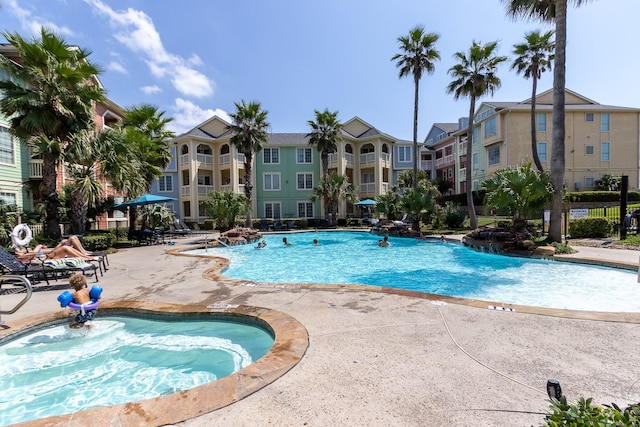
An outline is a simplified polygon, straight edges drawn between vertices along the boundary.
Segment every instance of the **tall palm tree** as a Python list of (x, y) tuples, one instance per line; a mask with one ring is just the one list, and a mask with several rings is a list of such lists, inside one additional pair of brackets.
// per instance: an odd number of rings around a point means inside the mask
[(409, 32), (408, 36), (402, 36), (397, 39), (401, 51), (390, 59), (396, 61), (396, 66), (400, 69), (399, 74), (399, 79), (411, 75), (412, 75), (414, 80), (414, 108), (413, 131), (413, 186), (417, 186), (418, 156), (418, 117), (419, 95), (419, 83), (424, 72), (431, 74), (435, 71), (434, 61), (440, 60), (440, 52), (433, 47), (440, 37), (435, 33), (425, 33), (425, 26), (417, 26)]
[[(130, 199), (138, 197), (143, 194), (150, 191), (153, 180), (162, 176), (162, 169), (167, 167), (171, 159), (170, 142), (175, 134), (165, 127), (173, 120), (164, 116), (165, 112), (160, 110), (155, 106), (147, 104), (142, 104), (124, 110), (124, 120), (120, 126), (126, 146), (120, 147), (124, 150), (130, 149), (131, 162), (137, 166), (133, 174), (126, 176), (121, 176), (122, 180), (117, 183), (119, 187), (113, 186), (119, 191), (125, 192)], [(137, 218), (137, 208), (133, 205), (129, 210), (129, 227), (131, 233), (134, 229)], [(124, 172), (120, 167), (119, 172)]]
[(101, 102), (104, 98), (104, 91), (96, 78), (101, 71), (98, 66), (89, 61), (91, 51), (70, 45), (52, 31), (42, 28), (39, 39), (26, 40), (16, 33), (3, 33), (4, 37), (15, 49), (20, 61), (15, 62), (0, 54), (0, 66), (9, 72), (13, 81), (0, 81), (0, 89), (4, 93), (0, 101), (0, 111), (10, 119), (12, 134), (28, 145), (34, 154), (41, 154), (43, 159), (43, 175), (41, 191), (46, 207), (45, 236), (58, 239), (61, 235), (58, 209), (60, 205), (57, 190), (57, 165), (66, 145), (74, 133), (92, 127), (93, 102)]
[[(447, 91), (454, 94), (454, 99), (458, 99), (462, 96), (470, 97), (470, 103), (467, 136), (466, 159), (468, 166), (472, 155), (473, 132), (475, 105), (477, 99), (487, 94), (493, 95), (502, 83), (496, 73), (499, 65), (509, 59), (505, 56), (498, 56), (496, 52), (498, 45), (496, 41), (487, 43), (483, 45), (478, 42), (474, 41), (468, 52), (457, 52), (454, 56), (459, 62), (450, 68), (448, 72), (454, 79), (447, 87)], [(471, 229), (477, 228), (477, 218), (473, 200), (471, 167), (466, 167), (466, 196)]]
[(541, 76), (541, 74), (551, 67), (551, 63), (554, 58), (555, 42), (552, 38), (555, 32), (549, 31), (542, 34), (538, 31), (533, 31), (525, 34), (525, 42), (514, 45), (513, 53), (517, 56), (512, 64), (511, 69), (515, 69), (518, 74), (522, 73), (526, 79), (532, 78), (531, 115), (531, 142), (532, 154), (535, 166), (540, 172), (544, 171), (538, 154), (537, 143), (536, 112), (536, 103), (537, 83)]
[(253, 154), (258, 152), (262, 149), (262, 145), (268, 141), (268, 134), (267, 130), (270, 125), (267, 120), (268, 111), (261, 109), (260, 102), (252, 102), (246, 103), (243, 99), (240, 103), (235, 102), (236, 112), (229, 114), (234, 123), (227, 127), (234, 133), (230, 140), (233, 145), (237, 147), (238, 151), (244, 154), (245, 184), (245, 193), (247, 206), (246, 217), (246, 228), (252, 228), (252, 214), (251, 209), (253, 184), (252, 183), (252, 168)]
[(564, 193), (565, 145), (565, 84), (567, 28), (566, 24), (567, 14), (567, 6), (569, 2), (579, 6), (589, 0), (502, 0), (506, 5), (507, 14), (515, 18), (520, 17), (527, 19), (538, 19), (543, 21), (555, 23), (556, 41), (554, 63), (553, 101), (552, 124), (553, 128), (551, 162), (551, 176), (554, 192), (551, 204), (550, 221), (548, 234), (549, 238), (557, 242), (562, 242), (561, 228)]
[(325, 178), (321, 179), (317, 187), (314, 188), (311, 196), (309, 197), (311, 201), (315, 201), (319, 199), (327, 200), (331, 214), (330, 224), (333, 225), (338, 214), (339, 201), (343, 199), (350, 203), (355, 203), (358, 198), (355, 186), (349, 182), (346, 176), (331, 173)]
[[(310, 145), (315, 145), (320, 153), (322, 168), (322, 179), (326, 179), (328, 174), (329, 155), (337, 151), (337, 143), (340, 139), (340, 131), (344, 125), (337, 119), (338, 111), (330, 112), (327, 108), (322, 112), (315, 110), (315, 121), (311, 120), (307, 122), (312, 130), (308, 135)], [(328, 200), (323, 200), (325, 212), (325, 219), (328, 218), (329, 211)]]

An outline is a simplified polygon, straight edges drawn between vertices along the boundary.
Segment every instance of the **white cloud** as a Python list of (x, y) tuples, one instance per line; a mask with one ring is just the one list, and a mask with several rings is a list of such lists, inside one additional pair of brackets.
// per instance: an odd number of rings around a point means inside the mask
[(148, 95), (162, 92), (162, 89), (159, 87), (155, 85), (151, 85), (153, 86), (144, 86), (139, 89), (144, 93)]
[(101, 0), (83, 0), (94, 7), (96, 11), (108, 17), (111, 25), (116, 31), (115, 38), (134, 52), (141, 55), (144, 59), (153, 75), (158, 78), (169, 78), (176, 90), (187, 96), (200, 97), (206, 97), (213, 94), (213, 84), (205, 75), (190, 67), (194, 65), (201, 65), (202, 61), (196, 54), (186, 59), (166, 51), (162, 43), (160, 35), (157, 31), (151, 18), (142, 11), (129, 8), (125, 10), (115, 11)]
[(38, 16), (34, 16), (31, 11), (20, 7), (16, 0), (6, 0), (4, 5), (9, 13), (14, 15), (19, 21), (22, 28), (32, 35), (36, 35), (40, 33), (42, 26), (53, 31), (57, 34), (67, 36), (73, 35), (73, 32), (68, 27), (64, 26), (61, 27)]
[(197, 105), (190, 101), (179, 98), (176, 97), (174, 105), (172, 108), (173, 114), (169, 115), (174, 119), (167, 126), (177, 134), (183, 133), (189, 130), (214, 116), (216, 116), (230, 123), (232, 122), (231, 118), (226, 111), (219, 109), (203, 109)]
[(118, 62), (113, 61), (111, 62), (110, 62), (107, 68), (112, 71), (124, 74), (128, 74), (127, 68), (126, 70), (123, 65)]

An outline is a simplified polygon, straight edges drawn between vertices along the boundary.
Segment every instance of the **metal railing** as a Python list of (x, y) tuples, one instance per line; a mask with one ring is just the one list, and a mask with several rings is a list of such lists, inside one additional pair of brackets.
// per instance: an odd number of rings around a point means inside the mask
[[(26, 294), (24, 298), (20, 301), (10, 310), (0, 310), (0, 315), (5, 314), (13, 314), (25, 304), (31, 298), (32, 294), (32, 287), (31, 283), (25, 276), (13, 275), (2, 275), (0, 278), (0, 286), (6, 282), (10, 281), (12, 286), (23, 286), (26, 290)], [(0, 324), (3, 324), (2, 320)], [(14, 282), (18, 281), (18, 283)]]

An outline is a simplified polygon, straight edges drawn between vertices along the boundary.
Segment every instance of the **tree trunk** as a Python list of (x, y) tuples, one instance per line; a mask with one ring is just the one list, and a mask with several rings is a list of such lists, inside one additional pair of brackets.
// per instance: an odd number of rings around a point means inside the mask
[(135, 206), (129, 206), (129, 234), (130, 236), (134, 234), (137, 220), (137, 207)]
[(41, 190), (45, 206), (46, 214), (44, 235), (52, 239), (59, 240), (61, 236), (59, 213), (60, 203), (57, 192), (57, 159), (48, 151), (43, 154), (43, 179), (41, 185)]
[(473, 133), (474, 116), (476, 99), (473, 93), (471, 96), (468, 125), (467, 136), (466, 159), (466, 196), (468, 209), (468, 213), (470, 221), (470, 227), (472, 230), (477, 228), (478, 223), (473, 199), (472, 188), (472, 155)]
[(253, 228), (252, 223), (252, 191), (253, 187), (251, 174), (252, 170), (252, 161), (253, 153), (251, 152), (244, 153), (245, 157), (245, 161), (244, 165), (245, 169), (245, 194), (247, 201), (246, 222), (245, 227), (249, 228)]
[(413, 171), (412, 186), (414, 189), (417, 185), (418, 165), (418, 146), (417, 142), (418, 134), (418, 118), (419, 96), (419, 80), (416, 76), (414, 79), (415, 83), (414, 102), (414, 109), (413, 132)]
[(553, 95), (553, 112), (552, 123), (553, 127), (551, 169), (551, 178), (554, 191), (552, 201), (550, 215), (549, 238), (557, 243), (562, 241), (561, 228), (564, 192), (565, 148), (565, 80), (566, 46), (567, 35), (566, 18), (567, 0), (556, 0), (556, 44), (554, 70)]
[[(322, 150), (321, 154), (322, 172), (322, 179), (326, 181), (328, 174), (328, 163), (329, 165), (328, 156), (328, 152)], [(330, 221), (330, 217), (331, 207), (327, 195), (324, 195), (322, 200), (323, 204), (324, 212), (324, 219)]]
[(536, 114), (536, 103), (537, 81), (537, 77), (535, 73), (532, 73), (532, 95), (531, 118), (531, 140), (532, 154), (535, 166), (541, 172), (543, 172), (543, 167), (540, 160), (538, 153), (537, 146), (537, 137)]
[(86, 201), (86, 194), (81, 190), (77, 189), (71, 192), (71, 212), (70, 216), (71, 228), (71, 234), (82, 235), (85, 233), (88, 205)]

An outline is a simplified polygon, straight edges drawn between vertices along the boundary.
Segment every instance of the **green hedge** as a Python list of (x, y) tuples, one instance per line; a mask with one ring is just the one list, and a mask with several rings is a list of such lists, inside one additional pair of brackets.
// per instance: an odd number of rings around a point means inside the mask
[(598, 238), (610, 236), (614, 228), (613, 222), (605, 218), (599, 218), (590, 217), (586, 218), (579, 218), (570, 221), (569, 232), (571, 238)]
[(103, 251), (113, 246), (117, 239), (115, 234), (110, 232), (105, 233), (86, 235), (83, 236), (83, 246), (89, 251)]
[[(620, 202), (620, 191), (584, 191), (582, 192), (570, 192), (566, 193), (565, 201), (572, 203), (595, 203)], [(627, 201), (632, 202), (640, 201), (640, 192), (636, 191), (629, 191), (628, 194)]]

